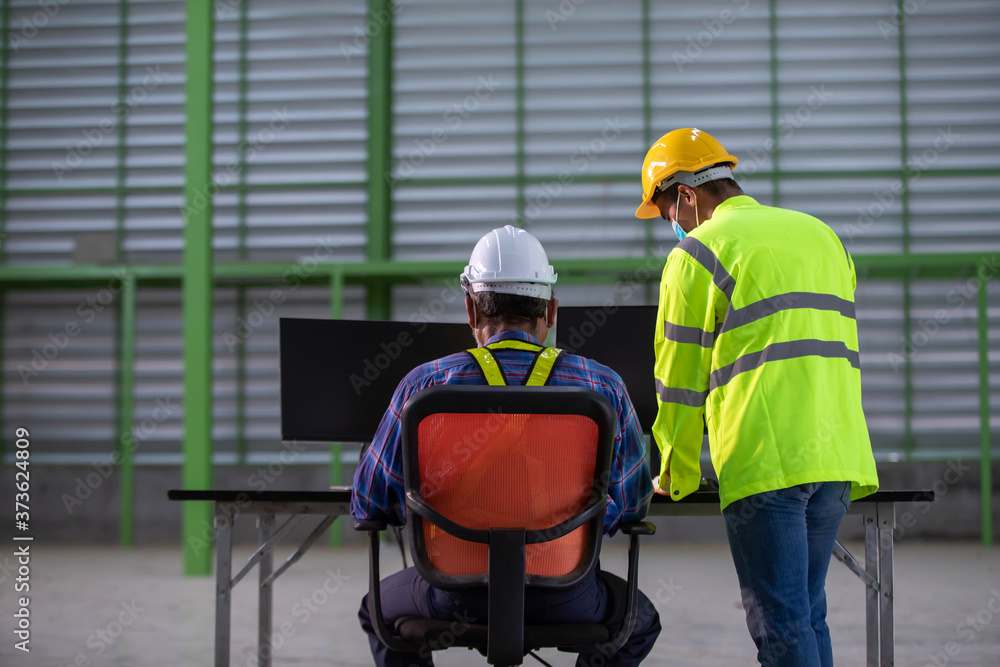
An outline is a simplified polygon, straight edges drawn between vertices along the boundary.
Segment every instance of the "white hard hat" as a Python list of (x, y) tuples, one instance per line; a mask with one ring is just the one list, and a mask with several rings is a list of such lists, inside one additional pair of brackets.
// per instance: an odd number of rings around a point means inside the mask
[(469, 263), (460, 277), (461, 283), (466, 292), (494, 292), (532, 297), (547, 300), (551, 299), (551, 285), (556, 282), (557, 276), (549, 262), (541, 244), (534, 236), (525, 230), (507, 224), (504, 228), (495, 229), (482, 237), (473, 250)]

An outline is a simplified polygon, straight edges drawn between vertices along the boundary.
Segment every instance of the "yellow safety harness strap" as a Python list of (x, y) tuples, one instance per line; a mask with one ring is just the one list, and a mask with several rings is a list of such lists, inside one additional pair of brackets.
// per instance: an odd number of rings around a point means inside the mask
[(487, 384), (491, 386), (505, 386), (508, 384), (501, 368), (492, 354), (486, 347), (467, 349), (467, 353), (471, 355), (476, 362), (483, 377)]
[(553, 368), (556, 361), (563, 351), (557, 348), (545, 348), (536, 357), (531, 369), (530, 369), (526, 379), (525, 386), (545, 386), (549, 380)]
[(498, 362), (490, 350), (495, 349), (516, 349), (538, 353), (526, 376), (525, 386), (545, 386), (550, 378), (552, 370), (563, 350), (556, 348), (548, 348), (525, 341), (513, 340), (505, 340), (493, 343), (485, 347), (469, 349), (467, 353), (474, 359), (486, 383), (491, 386), (506, 386), (508, 382)]

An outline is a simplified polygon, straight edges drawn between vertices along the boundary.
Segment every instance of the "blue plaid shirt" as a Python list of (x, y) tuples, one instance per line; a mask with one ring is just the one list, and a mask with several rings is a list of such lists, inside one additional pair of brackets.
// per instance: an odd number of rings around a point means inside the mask
[[(405, 403), (415, 392), (431, 386), (446, 384), (483, 385), (484, 381), (476, 363), (464, 351), (415, 367), (398, 385), (371, 444), (360, 461), (354, 477), (351, 512), (355, 519), (383, 520), (395, 525), (405, 524), (405, 497), (404, 493), (400, 414)], [(604, 365), (577, 355), (562, 353), (552, 372), (548, 386), (581, 386), (595, 390), (609, 399), (616, 412), (617, 422), (604, 528), (607, 535), (613, 535), (619, 523), (642, 519), (646, 515), (653, 490), (647, 463), (644, 439), (632, 403), (618, 374)], [(510, 384), (521, 384), (535, 357), (534, 352), (512, 349), (492, 350)], [(518, 329), (499, 332), (488, 343), (513, 339), (539, 344), (535, 338)]]

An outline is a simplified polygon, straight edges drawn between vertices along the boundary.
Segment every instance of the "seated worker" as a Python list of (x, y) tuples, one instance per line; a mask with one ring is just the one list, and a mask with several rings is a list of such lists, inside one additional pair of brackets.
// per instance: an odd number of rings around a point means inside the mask
[[(509, 385), (525, 384), (526, 376), (543, 349), (542, 342), (555, 321), (558, 301), (551, 295), (556, 276), (540, 243), (529, 232), (509, 226), (491, 231), (479, 241), (461, 278), (469, 322), (478, 347), (490, 349)], [(476, 357), (466, 350), (416, 367), (400, 382), (371, 444), (360, 461), (354, 479), (350, 513), (358, 520), (382, 520), (397, 526), (405, 523), (400, 413), (407, 399), (422, 389), (441, 384), (486, 385)], [(548, 386), (583, 386), (597, 391), (609, 399), (616, 412), (617, 420), (604, 529), (609, 537), (621, 522), (641, 520), (647, 512), (652, 493), (643, 436), (630, 399), (618, 374), (593, 360), (562, 352), (549, 370)], [(528, 589), (524, 600), (527, 623), (607, 623), (614, 607), (624, 605), (625, 581), (596, 567), (594, 575), (572, 589), (559, 591)], [(448, 591), (433, 588), (411, 567), (381, 580), (382, 609), (389, 628), (399, 618), (407, 615), (447, 619), (463, 614), (483, 623), (487, 616), (486, 590)], [(639, 592), (638, 619), (630, 639), (615, 656), (592, 655), (602, 664), (619, 666), (638, 665), (650, 651), (661, 629), (658, 614), (648, 598)], [(406, 667), (434, 665), (429, 652), (402, 653), (389, 650), (376, 636), (369, 618), (366, 595), (358, 614), (377, 665)], [(588, 656), (581, 655), (576, 664), (588, 664)], [(500, 347), (489, 348), (502, 341), (517, 341)]]

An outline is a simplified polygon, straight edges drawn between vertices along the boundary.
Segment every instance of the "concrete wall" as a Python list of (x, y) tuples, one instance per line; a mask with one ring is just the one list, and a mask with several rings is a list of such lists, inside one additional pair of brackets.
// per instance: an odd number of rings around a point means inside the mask
[[(35, 466), (31, 466), (30, 511), (30, 533), (38, 541), (65, 543), (113, 543), (119, 540), (119, 477), (117, 471), (91, 466)], [(923, 503), (897, 505), (897, 539), (980, 539), (980, 475), (978, 463), (952, 461), (948, 463), (897, 463), (879, 465), (881, 489), (935, 489), (939, 500), (931, 505)], [(136, 544), (179, 543), (181, 504), (167, 500), (167, 490), (181, 487), (180, 469), (172, 467), (142, 467), (135, 470), (134, 536)], [(247, 489), (290, 490), (323, 489), (329, 486), (329, 470), (321, 466), (288, 466), (268, 482), (257, 467), (225, 467), (215, 469), (214, 486), (218, 489)], [(725, 539), (721, 517), (656, 518), (659, 539), (683, 541), (720, 541)], [(0, 473), (0, 498), (9, 509), (8, 519), (1, 522), (5, 536), (13, 532), (14, 466), (4, 465)], [(993, 465), (994, 540), (1000, 542), (1000, 464)], [(235, 540), (249, 542), (256, 540), (255, 523), (249, 516), (237, 521)], [(843, 539), (860, 539), (863, 535), (860, 517), (848, 516), (840, 532)], [(345, 542), (361, 540), (344, 520), (340, 528)], [(317, 519), (306, 518), (293, 535), (306, 536)], [(352, 470), (344, 468), (344, 484), (350, 483)]]

